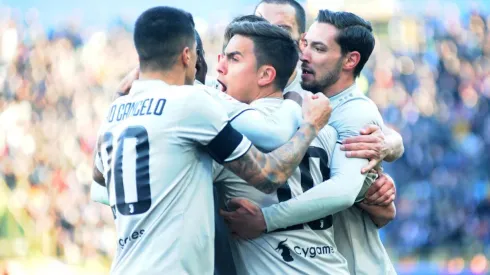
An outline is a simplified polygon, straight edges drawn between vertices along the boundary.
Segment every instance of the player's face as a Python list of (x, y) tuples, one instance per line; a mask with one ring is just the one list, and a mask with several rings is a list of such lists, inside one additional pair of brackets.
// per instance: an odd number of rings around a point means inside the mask
[(340, 45), (334, 40), (338, 31), (333, 25), (323, 23), (315, 22), (309, 29), (304, 38), (300, 41), (300, 46), (302, 53), (300, 59), (302, 63), (302, 80), (301, 85), (303, 89), (308, 90), (314, 93), (322, 92), (339, 80), (343, 65), (344, 59), (342, 55)]
[(184, 59), (186, 64), (185, 77), (185, 85), (193, 85), (195, 79), (196, 73), (197, 53), (196, 47), (196, 43), (194, 43), (193, 47), (186, 53), (184, 53)]
[(295, 9), (291, 5), (283, 4), (274, 4), (262, 3), (256, 8), (255, 15), (262, 17), (268, 21), (272, 24), (277, 25), (287, 30), (295, 41), (299, 41), (300, 37), (299, 29), (295, 18), (296, 14)]
[(222, 84), (223, 90), (231, 96), (240, 101), (246, 103), (252, 102), (258, 96), (258, 73), (256, 65), (256, 60), (254, 52), (254, 45), (252, 39), (239, 35), (234, 35), (228, 43), (224, 51), (224, 54), (220, 56), (217, 69), (218, 73), (218, 81)]

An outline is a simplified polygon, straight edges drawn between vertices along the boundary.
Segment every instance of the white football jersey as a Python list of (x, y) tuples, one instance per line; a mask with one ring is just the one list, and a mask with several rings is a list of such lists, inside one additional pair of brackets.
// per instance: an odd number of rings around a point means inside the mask
[[(332, 216), (328, 216), (306, 224), (299, 224), (286, 229), (264, 234), (255, 240), (230, 240), (232, 252), (238, 274), (348, 274), (346, 261), (336, 248), (333, 237)], [(329, 165), (331, 157), (337, 138), (337, 134), (334, 128), (327, 126), (320, 131), (318, 136), (311, 144), (301, 164), (287, 183), (272, 194), (265, 194), (252, 187), (231, 172), (216, 163), (214, 172), (215, 183), (223, 200), (223, 208), (228, 198), (241, 197), (247, 198), (261, 207), (267, 206), (296, 197), (314, 186), (328, 179), (330, 175)], [(280, 106), (282, 99), (272, 98), (264, 98), (255, 101), (250, 105), (266, 114), (270, 114)], [(228, 236), (216, 236), (222, 238)]]
[(369, 215), (361, 209), (356, 206), (352, 207), (333, 215), (334, 219), (335, 241), (339, 251), (348, 261), (350, 273), (357, 275), (396, 275), (396, 272), (384, 247), (380, 239), (378, 229), (371, 219)]
[(230, 161), (240, 157), (247, 152), (251, 145), (249, 141), (230, 126), (228, 116), (216, 102), (201, 88), (193, 86), (172, 86), (157, 80), (134, 81), (130, 94), (117, 99), (111, 106), (109, 113), (100, 130), (99, 136), (102, 140), (99, 151), (109, 195), (109, 201), (114, 215), (118, 239), (116, 252), (111, 269), (111, 274), (212, 274), (214, 267), (214, 219), (212, 185), (212, 161), (210, 154), (218, 161)]

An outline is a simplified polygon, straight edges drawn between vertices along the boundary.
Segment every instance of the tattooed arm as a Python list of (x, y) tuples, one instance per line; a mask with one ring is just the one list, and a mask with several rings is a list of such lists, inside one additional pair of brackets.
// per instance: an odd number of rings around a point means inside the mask
[(311, 123), (304, 123), (289, 142), (269, 154), (265, 154), (261, 152), (253, 146), (247, 153), (238, 159), (224, 164), (224, 166), (253, 186), (257, 189), (265, 193), (272, 193), (284, 183), (292, 174), (294, 170), (299, 164), (312, 140), (316, 137), (318, 131)]
[(244, 155), (223, 165), (228, 169), (262, 192), (269, 193), (273, 192), (291, 176), (294, 170), (299, 164), (312, 140), (316, 137), (318, 133), (327, 123), (332, 110), (329, 100), (322, 94), (315, 95), (308, 93), (304, 96), (303, 111), (303, 124), (290, 141), (272, 152), (265, 154), (253, 147)]

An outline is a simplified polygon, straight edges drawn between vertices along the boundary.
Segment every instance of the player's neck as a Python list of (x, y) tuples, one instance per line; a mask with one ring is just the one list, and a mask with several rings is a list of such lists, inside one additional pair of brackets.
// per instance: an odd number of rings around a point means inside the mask
[(259, 99), (266, 98), (282, 98), (283, 96), (282, 91), (277, 89), (271, 85), (271, 87), (265, 88), (261, 90), (258, 94), (258, 95), (252, 102)]
[(326, 88), (323, 92), (324, 95), (330, 98), (342, 92), (352, 86), (355, 82), (355, 80), (353, 76), (341, 76), (339, 80), (332, 85)]
[(177, 72), (169, 70), (170, 71), (154, 71), (140, 72), (139, 80), (160, 80), (165, 82), (166, 84), (171, 85), (184, 85), (185, 83), (185, 75), (180, 72)]

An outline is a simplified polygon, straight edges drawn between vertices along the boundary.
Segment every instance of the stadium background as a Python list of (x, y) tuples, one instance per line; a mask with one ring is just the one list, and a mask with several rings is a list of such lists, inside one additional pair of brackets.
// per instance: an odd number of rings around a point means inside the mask
[[(49, 274), (54, 271), (64, 274), (106, 274), (116, 247), (113, 220), (110, 210), (91, 202), (89, 198), (92, 158), (96, 132), (118, 82), (136, 63), (136, 55), (132, 43), (131, 31), (135, 18), (147, 8), (157, 5), (173, 5), (192, 12), (203, 40), (211, 75), (215, 75), (216, 55), (220, 48), (224, 26), (235, 16), (252, 13), (256, 1), (193, 0), (177, 1), (115, 1), (8, 0), (0, 3), (0, 274)], [(376, 49), (358, 82), (377, 104), (385, 120), (404, 136), (405, 155), (395, 163), (385, 166), (397, 183), (397, 218), (380, 233), (399, 274), (488, 274), (490, 269), (490, 18), (490, 0), (473, 1), (371, 0), (303, 0), (310, 23), (319, 8), (352, 11), (372, 21), (378, 42)]]

